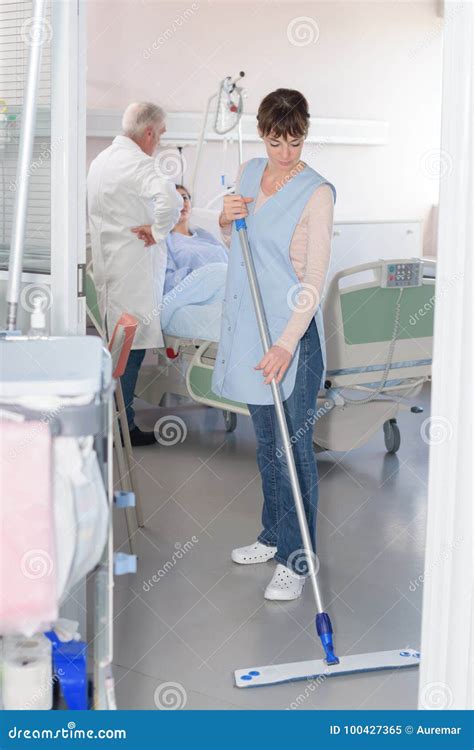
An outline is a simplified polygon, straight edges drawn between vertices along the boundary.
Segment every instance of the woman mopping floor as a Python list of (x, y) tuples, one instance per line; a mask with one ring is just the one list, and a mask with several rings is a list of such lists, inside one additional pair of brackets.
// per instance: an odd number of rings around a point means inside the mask
[(232, 559), (239, 564), (257, 564), (274, 558), (278, 563), (264, 596), (271, 600), (293, 600), (301, 596), (306, 576), (310, 577), (317, 611), (316, 626), (326, 659), (235, 670), (235, 683), (238, 688), (274, 684), (293, 680), (419, 665), (420, 653), (409, 649), (337, 657), (334, 652), (331, 620), (322, 605), (316, 574), (315, 555), (315, 528), (318, 493), (318, 479), (312, 437), (317, 394), (324, 376), (324, 343), (320, 301), (329, 260), (335, 187), (299, 159), (309, 123), (308, 103), (299, 92), (280, 88), (263, 99), (257, 115), (259, 131), (266, 148), (268, 159), (254, 159), (245, 164), (239, 175), (239, 195), (226, 197), (220, 222), (225, 235), (234, 221), (220, 340), (212, 387), (219, 395), (248, 404), (257, 437), (257, 459), (262, 479), (264, 501), (262, 517), (263, 529), (255, 543), (232, 551)]
[(329, 261), (335, 194), (334, 186), (300, 159), (309, 126), (308, 102), (300, 92), (287, 89), (279, 89), (263, 98), (257, 114), (258, 129), (266, 149), (268, 159), (253, 159), (242, 166), (238, 178), (238, 195), (226, 196), (220, 222), (225, 237), (230, 238), (230, 227), (235, 220), (245, 218), (271, 341), (270, 350), (262, 357), (262, 345), (237, 230), (232, 236), (220, 342), (213, 380), (213, 390), (219, 395), (248, 404), (257, 439), (257, 459), (262, 481), (263, 497), (262, 530), (255, 543), (232, 551), (232, 561), (242, 564), (262, 563), (274, 558), (277, 564), (273, 577), (265, 591), (265, 598), (273, 600), (293, 600), (301, 595), (308, 570), (308, 561), (298, 521), (283, 441), (269, 384), (273, 379), (280, 384), (306, 518), (314, 553), (318, 488), (318, 475), (312, 440), (317, 394), (323, 380), (324, 362), (324, 341), (320, 303)]

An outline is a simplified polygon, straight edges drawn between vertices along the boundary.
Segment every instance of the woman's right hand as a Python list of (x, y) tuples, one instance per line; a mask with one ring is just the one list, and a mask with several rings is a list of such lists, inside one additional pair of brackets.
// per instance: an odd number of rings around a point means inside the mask
[(248, 216), (247, 204), (253, 201), (253, 198), (249, 197), (244, 197), (240, 195), (228, 195), (224, 197), (223, 209), (219, 219), (220, 226), (225, 226), (230, 224), (237, 219), (244, 218)]

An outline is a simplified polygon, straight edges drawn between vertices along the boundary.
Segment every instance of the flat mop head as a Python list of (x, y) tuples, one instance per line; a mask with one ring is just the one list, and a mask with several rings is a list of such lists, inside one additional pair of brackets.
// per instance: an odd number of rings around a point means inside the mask
[(339, 675), (418, 666), (420, 661), (420, 653), (412, 649), (408, 649), (341, 656), (337, 664), (330, 665), (324, 660), (313, 660), (276, 665), (271, 665), (238, 670), (234, 672), (236, 687), (243, 688), (263, 686), (301, 680), (320, 679)]

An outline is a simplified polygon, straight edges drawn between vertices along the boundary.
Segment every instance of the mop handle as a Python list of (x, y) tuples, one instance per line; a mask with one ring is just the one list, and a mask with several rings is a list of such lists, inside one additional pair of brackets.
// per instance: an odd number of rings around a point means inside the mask
[[(280, 388), (279, 383), (272, 379), (271, 384), (272, 394), (279, 426), (282, 437), (287, 460), (289, 474), (298, 521), (316, 605), (318, 614), (324, 612), (314, 564), (312, 545), (299, 482)], [(265, 355), (271, 347), (271, 342), (260, 289), (256, 275), (255, 267), (249, 244), (245, 219), (236, 219), (235, 225), (238, 232), (256, 315), (258, 327)]]

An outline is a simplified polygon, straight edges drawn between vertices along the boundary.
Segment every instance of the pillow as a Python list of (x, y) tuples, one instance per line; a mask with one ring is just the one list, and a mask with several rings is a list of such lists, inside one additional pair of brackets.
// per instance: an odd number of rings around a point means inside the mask
[(193, 207), (192, 209), (190, 221), (191, 226), (201, 227), (212, 234), (218, 239), (220, 239), (221, 235), (219, 224), (219, 220), (220, 210), (216, 209), (197, 208)]

